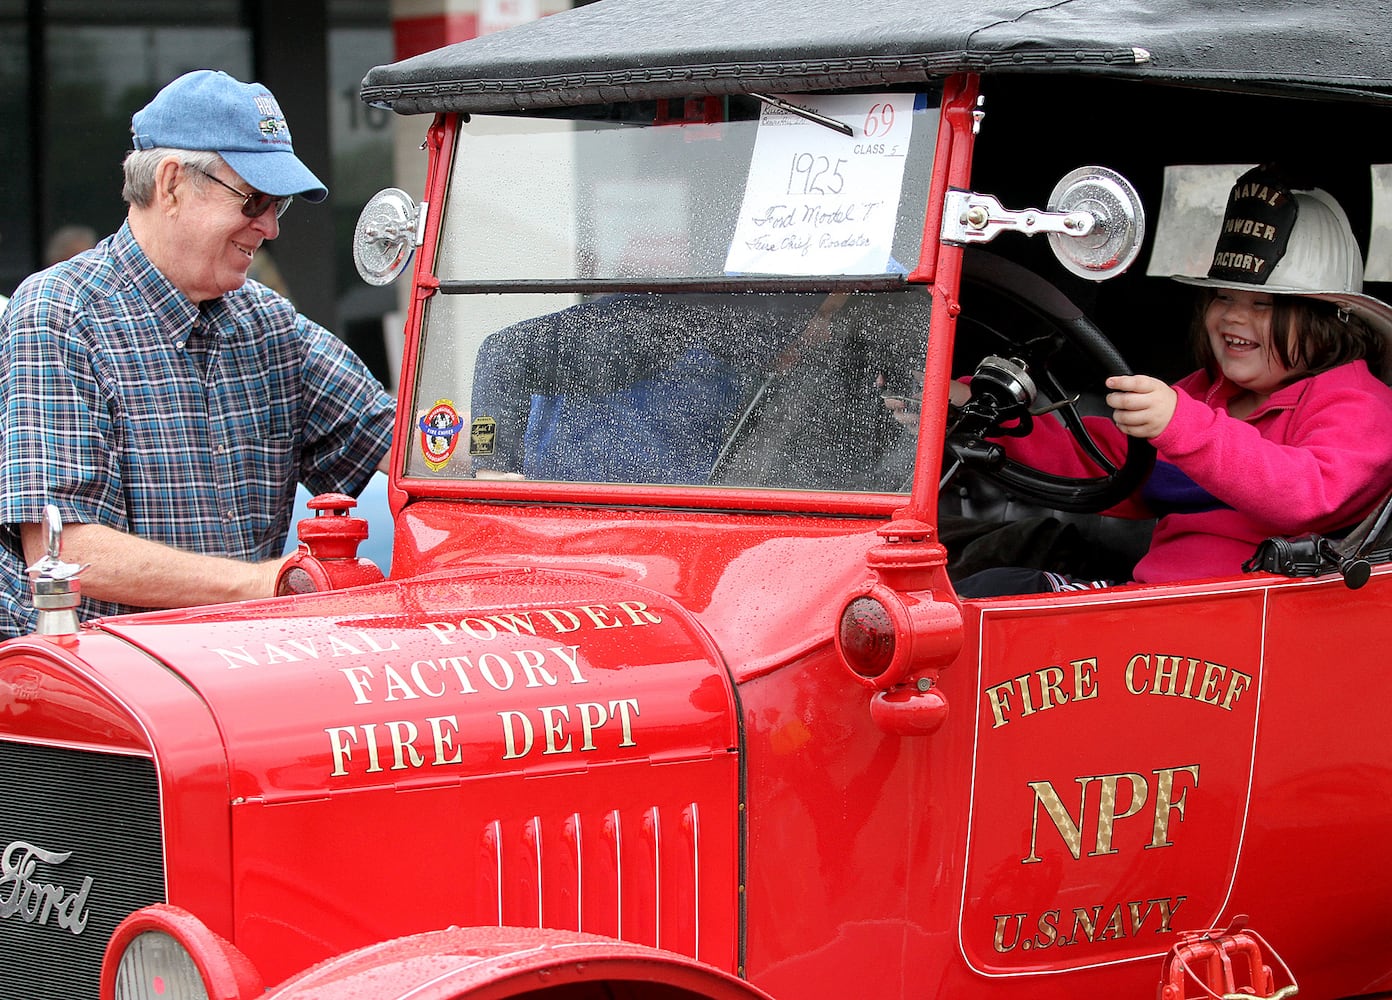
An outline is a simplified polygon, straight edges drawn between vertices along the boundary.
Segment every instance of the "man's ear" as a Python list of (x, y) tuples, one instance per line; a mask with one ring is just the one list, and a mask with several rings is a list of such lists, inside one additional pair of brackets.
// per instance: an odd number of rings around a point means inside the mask
[(155, 208), (164, 213), (171, 213), (177, 210), (180, 197), (186, 196), (189, 190), (189, 185), (181, 164), (176, 156), (167, 156), (158, 163), (155, 174), (154, 195)]

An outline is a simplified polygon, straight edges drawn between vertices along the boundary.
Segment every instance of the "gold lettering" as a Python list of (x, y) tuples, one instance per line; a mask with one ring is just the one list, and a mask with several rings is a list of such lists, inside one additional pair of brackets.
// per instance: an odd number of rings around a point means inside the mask
[(364, 745), (368, 753), (369, 765), (365, 773), (376, 773), (384, 770), (380, 763), (376, 738), (376, 723), (370, 723), (362, 726)]
[[(569, 723), (569, 710), (565, 705), (539, 707), (538, 711), (543, 716), (543, 727), (546, 739), (546, 748), (543, 752), (544, 755), (570, 752), (571, 742), (569, 735), (564, 733), (562, 729), (562, 722)], [(558, 747), (556, 737), (564, 737), (564, 743)], [(560, 722), (552, 714), (560, 716)]]
[(334, 766), (331, 772), (331, 776), (343, 776), (348, 773), (347, 764), (351, 759), (350, 741), (356, 741), (357, 726), (339, 726), (329, 728), (325, 730), (330, 740), (330, 747)]
[(383, 700), (389, 702), (397, 700), (399, 694), (402, 699), (413, 700), (420, 697), (390, 664), (383, 664), (383, 672), (386, 682), (387, 695)]
[(1285, 200), (1279, 189), (1272, 189), (1265, 184), (1254, 182), (1248, 182), (1234, 188), (1229, 201), (1234, 202), (1249, 198), (1260, 200), (1274, 207), (1278, 206)]
[(1219, 704), (1219, 698), (1217, 690), (1219, 682), (1226, 668), (1218, 664), (1205, 662), (1205, 667), (1203, 679), (1198, 699), (1207, 704), (1215, 705)]
[[(1008, 723), (1013, 712), (1012, 697), (1018, 693), (1020, 704), (1019, 714), (1021, 718), (1075, 701), (1095, 699), (1098, 695), (1098, 687), (1093, 672), (1097, 667), (1096, 657), (1070, 661), (1073, 682), (1071, 698), (1063, 686), (1068, 671), (1057, 665), (1051, 665), (986, 688), (984, 692), (994, 720), (992, 728), (998, 728)], [(1033, 686), (1037, 680), (1039, 691), (1037, 698)]]
[(558, 682), (557, 678), (542, 667), (545, 658), (543, 653), (533, 650), (519, 650), (515, 654), (527, 679), (526, 687), (555, 686)]
[[(1090, 853), (1090, 857), (1116, 853), (1116, 849), (1111, 846), (1115, 821), (1135, 814), (1148, 799), (1148, 783), (1142, 775), (1132, 772), (1119, 774), (1104, 775), (1099, 778), (1101, 793), (1096, 849)], [(1130, 782), (1130, 798), (1126, 812), (1116, 815), (1116, 802), (1118, 783), (1124, 777)]]
[(588, 617), (596, 629), (608, 629), (622, 626), (621, 622), (613, 620), (606, 605), (581, 605), (577, 609)]
[(1261, 222), (1257, 220), (1230, 218), (1224, 222), (1224, 231), (1231, 234), (1249, 235), (1262, 240), (1271, 241), (1275, 239), (1276, 233), (1275, 227), (1270, 224)]
[(418, 660), (411, 664), (410, 673), (416, 687), (430, 697), (436, 698), (443, 697), (447, 690), (442, 680), (439, 684), (438, 690), (431, 687), (422, 675), (421, 668), (426, 667), (432, 670), (438, 675), (441, 671), (439, 666), (434, 660)]
[[(642, 714), (638, 698), (610, 700), (607, 705), (593, 702), (580, 703), (574, 706), (564, 705), (537, 706), (535, 712), (541, 717), (542, 755), (570, 753), (575, 749), (573, 735), (576, 716), (572, 715), (572, 706), (578, 716), (581, 736), (580, 751), (594, 751), (597, 746), (596, 735), (611, 722), (619, 722), (617, 748), (635, 747), (634, 720)], [(537, 729), (527, 712), (520, 710), (506, 710), (497, 713), (503, 726), (505, 760), (522, 758), (531, 753), (536, 743)]]
[[(1071, 937), (1062, 932), (1061, 924), (1067, 912), (1057, 908), (1045, 910), (1034, 915), (1027, 913), (993, 914), (994, 933), (992, 947), (1000, 955), (1017, 950), (1024, 951), (1066, 947), (1084, 943), (1102, 943), (1138, 936), (1151, 921), (1151, 914), (1159, 912), (1159, 925), (1151, 929), (1154, 934), (1171, 933), (1174, 915), (1187, 898), (1187, 896), (1125, 901), (1109, 901), (1101, 904), (1077, 906), (1072, 909)], [(1026, 925), (1038, 931), (1031, 937), (1024, 932)]]
[(1121, 905), (1117, 905), (1113, 909), (1105, 926), (1099, 934), (1097, 940), (1117, 939), (1126, 937), (1123, 921), (1123, 909)]
[(1031, 675), (1027, 674), (1016, 678), (1014, 682), (1020, 693), (1022, 704), (1022, 718), (1033, 714), (1036, 710), (1033, 704), (1032, 693), (1029, 681)]
[(587, 683), (587, 679), (581, 674), (578, 665), (578, 645), (573, 645), (566, 647), (552, 647), (550, 651), (563, 661), (570, 670), (572, 684), (580, 684)]
[(544, 615), (559, 634), (578, 630), (582, 624), (579, 618), (573, 612), (562, 609), (541, 610), (540, 614)]
[(1201, 679), (1203, 673), (1198, 669), (1204, 662), (1196, 658), (1190, 657), (1185, 659), (1186, 669), (1183, 696), (1196, 700), (1195, 681)]
[[(339, 636), (331, 634), (328, 638), (328, 646), (331, 656), (336, 657), (346, 655), (358, 656), (364, 654), (364, 650), (358, 648)], [(307, 648), (312, 651), (307, 654), (317, 659), (318, 655), (313, 643), (308, 643)], [(295, 645), (303, 651), (306, 647), (292, 640), (288, 644)], [(375, 651), (382, 651), (376, 648), (375, 644), (371, 644)], [(363, 633), (357, 633), (360, 637)]]
[(299, 662), (301, 658), (291, 653), (285, 651), (278, 646), (267, 644), (266, 648), (265, 663), (270, 664), (281, 662)]
[(1061, 667), (1051, 665), (1037, 672), (1041, 683), (1041, 699), (1040, 711), (1045, 710), (1055, 706), (1067, 703), (1068, 697), (1062, 690), (1062, 682), (1065, 675)]
[(628, 747), (636, 745), (633, 735), (630, 711), (635, 715), (640, 715), (638, 700), (633, 698), (610, 701), (608, 708), (612, 719), (616, 714), (621, 718), (622, 739), (618, 747)]
[[(452, 716), (433, 717), (426, 720), (431, 728), (435, 752), (433, 766), (462, 763), (462, 749), (456, 745), (455, 740), (458, 730), (457, 717)], [(453, 753), (449, 754), (450, 749)]]
[(351, 667), (349, 668), (341, 668), (341, 672), (347, 678), (354, 693), (354, 704), (367, 704), (372, 700), (369, 696), (371, 689), (369, 681), (371, 674), (371, 667)]
[(1075, 683), (1074, 700), (1078, 701), (1093, 699), (1097, 697), (1098, 692), (1095, 680), (1091, 672), (1097, 668), (1097, 658), (1088, 658), (1072, 662)]
[(464, 618), (459, 623), (460, 628), (474, 638), (483, 641), (491, 641), (499, 635), (497, 629), (489, 620), (477, 618)]
[(351, 633), (362, 645), (356, 645), (338, 633), (298, 638), (286, 638), (280, 643), (268, 643), (260, 647), (259, 654), (251, 652), (246, 646), (227, 648), (213, 648), (211, 652), (221, 657), (229, 669), (279, 663), (297, 663), (306, 660), (320, 660), (327, 657), (362, 656), (369, 652), (382, 652), (399, 648), (393, 640), (389, 646), (383, 646), (365, 631), (355, 631)]
[(1179, 896), (1172, 899), (1165, 898), (1156, 900), (1161, 912), (1161, 924), (1155, 933), (1170, 933), (1172, 918), (1182, 903), (1187, 900), (1187, 896)]
[[(664, 619), (641, 601), (622, 601), (611, 607), (605, 604), (580, 605), (573, 609), (555, 608), (518, 612), (504, 611), (482, 617), (464, 617), (456, 623), (444, 621), (425, 622), (420, 625), (442, 645), (452, 645), (466, 638), (490, 643), (504, 635), (538, 635), (536, 615), (544, 619), (557, 634), (574, 632), (588, 625), (596, 629), (606, 629), (660, 624)], [(381, 649), (366, 633), (359, 634), (372, 649)], [(229, 654), (239, 656), (248, 654), (220, 650), (228, 660)], [(394, 642), (390, 649), (399, 648)]]
[(1086, 801), (1087, 785), (1095, 779), (1091, 777), (1081, 777), (1076, 780), (1081, 789), (1079, 819), (1075, 822), (1061, 800), (1050, 781), (1029, 782), (1029, 786), (1035, 793), (1030, 851), (1029, 856), (1022, 860), (1022, 864), (1039, 863), (1042, 859), (1037, 852), (1037, 841), (1039, 806), (1043, 806), (1046, 813), (1054, 824), (1074, 860), (1081, 858), (1081, 824)]
[[(441, 698), (450, 693), (444, 675), (452, 673), (458, 682), (457, 694), (468, 695), (480, 692), (470, 679), (470, 672), (477, 672), (495, 691), (506, 692), (515, 687), (517, 672), (512, 665), (514, 660), (524, 677), (526, 688), (555, 687), (565, 679), (572, 684), (586, 684), (587, 680), (579, 666), (578, 646), (517, 650), (507, 653), (484, 653), (476, 662), (467, 656), (444, 657), (438, 661), (427, 659), (414, 661), (403, 671), (388, 663), (378, 668), (386, 689), (383, 701), (414, 700), (422, 697)], [(374, 683), (379, 673), (367, 665), (339, 669), (352, 689), (354, 705), (368, 704), (374, 700)], [(559, 661), (565, 672), (557, 672), (545, 666), (549, 655)]]
[(604, 706), (598, 703), (588, 702), (576, 705), (580, 715), (582, 730), (582, 751), (595, 750), (595, 745), (593, 737), (595, 729), (603, 727), (610, 717)]
[(1266, 259), (1249, 254), (1244, 254), (1232, 252), (1219, 252), (1214, 255), (1213, 265), (1219, 267), (1226, 267), (1250, 272), (1254, 274), (1261, 274), (1264, 270), (1266, 263)]
[(254, 654), (249, 653), (245, 647), (237, 647), (233, 649), (221, 648), (213, 648), (212, 652), (222, 657), (225, 664), (229, 669), (235, 669), (245, 666), (257, 666), (259, 662)]
[(352, 746), (360, 741), (359, 732), (361, 732), (361, 742), (367, 753), (368, 764), (363, 773), (374, 773), (382, 771), (376, 741), (376, 724), (366, 724), (361, 727), (349, 726), (331, 727), (324, 732), (329, 736), (331, 754), (334, 764), (330, 772), (331, 776), (343, 776), (349, 773), (349, 765), (353, 759)]
[(418, 735), (417, 727), (409, 721), (390, 721), (385, 723), (391, 735), (394, 762), (391, 770), (403, 770), (408, 768), (418, 768), (423, 765), (424, 759), (414, 745)]
[(1089, 942), (1094, 942), (1097, 931), (1097, 926), (1101, 918), (1102, 905), (1098, 905), (1090, 911), (1083, 907), (1077, 907), (1073, 909), (1074, 921), (1071, 938), (1075, 943), (1084, 938)]
[(649, 624), (659, 624), (662, 620), (659, 615), (651, 611), (644, 602), (619, 602), (618, 607), (627, 613), (631, 624), (638, 626)]
[(1181, 789), (1178, 798), (1174, 798), (1174, 777), (1176, 773), (1188, 773), (1193, 779), (1193, 787), (1198, 788), (1200, 765), (1196, 764), (1181, 767), (1161, 768), (1154, 772), (1158, 779), (1152, 839), (1145, 849), (1150, 849), (1171, 846), (1173, 842), (1169, 839), (1170, 812), (1177, 812), (1183, 821), (1188, 788)]
[(460, 684), (460, 694), (473, 694), (478, 693), (466, 674), (464, 668), (465, 664), (472, 667), (472, 662), (466, 657), (450, 657), (441, 659), (440, 663), (453, 671)]
[[(1005, 953), (1014, 949), (1019, 943), (1021, 931), (1026, 914), (995, 915), (995, 932), (993, 948), (999, 953)], [(1009, 944), (1005, 944), (1005, 935), (1007, 927), (1012, 919), (1015, 923), (1015, 934)]]
[[(1136, 935), (1154, 907), (1155, 899), (1145, 901), (1133, 901), (1126, 904), (1131, 918), (1130, 923), (1132, 936)], [(1145, 905), (1145, 911), (1141, 910), (1141, 905)]]
[[(1021, 864), (1039, 863), (1042, 859), (1038, 845), (1039, 817), (1041, 809), (1048, 816), (1074, 860), (1080, 860), (1082, 831), (1088, 810), (1088, 786), (1096, 781), (1099, 789), (1095, 846), (1088, 858), (1119, 853), (1113, 842), (1117, 822), (1138, 814), (1150, 799), (1150, 780), (1136, 771), (1081, 777), (1075, 779), (1080, 789), (1078, 812), (1075, 817), (1050, 781), (1027, 782), (1034, 794), (1030, 851)], [(1174, 814), (1183, 822), (1189, 788), (1198, 788), (1199, 764), (1154, 769), (1156, 792), (1150, 842), (1146, 849), (1174, 846), (1169, 837)], [(1176, 791), (1175, 776), (1188, 773), (1193, 782)], [(1128, 797), (1123, 810), (1117, 807), (1123, 780), (1126, 784)]]
[(992, 710), (994, 721), (992, 728), (998, 728), (1006, 724), (1008, 720), (1004, 717), (1009, 705), (1009, 694), (1013, 687), (1013, 682), (1008, 681), (994, 686), (987, 689), (986, 694)]
[(1157, 658), (1152, 689), (1153, 694), (1175, 695), (1181, 693), (1174, 688), (1179, 664), (1179, 658), (1174, 656), (1159, 655)]
[[(503, 724), (505, 751), (502, 759), (506, 760), (520, 758), (530, 753), (533, 743), (534, 735), (531, 723), (524, 713), (512, 710), (505, 710), (497, 713)], [(516, 728), (520, 724), (523, 740), (520, 745), (516, 738)]]
[(1250, 687), (1252, 680), (1251, 676), (1235, 669), (1230, 671), (1229, 684), (1221, 705), (1223, 709), (1231, 711), (1233, 702)]
[(489, 616), (490, 621), (502, 627), (513, 635), (520, 635), (523, 631), (535, 637), (536, 631), (529, 614), (524, 614), (507, 613)]
[(1142, 654), (1135, 654), (1128, 662), (1125, 671), (1125, 684), (1128, 692), (1134, 695), (1144, 694), (1146, 688), (1143, 681), (1139, 687), (1135, 684), (1136, 669), (1138, 664), (1142, 665), (1148, 671), (1150, 667), (1150, 661), (1149, 656)]
[[(1188, 698), (1231, 711), (1234, 703), (1251, 687), (1253, 680), (1251, 675), (1225, 666), (1196, 658), (1162, 654), (1155, 654), (1153, 672), (1151, 654), (1137, 654), (1130, 657), (1125, 670), (1125, 684), (1128, 692), (1134, 695), (1147, 694)], [(1181, 664), (1184, 672), (1181, 681)]]

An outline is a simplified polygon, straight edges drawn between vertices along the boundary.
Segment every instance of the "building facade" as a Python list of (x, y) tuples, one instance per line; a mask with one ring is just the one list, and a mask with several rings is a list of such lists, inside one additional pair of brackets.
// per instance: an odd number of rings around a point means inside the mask
[(50, 262), (49, 244), (60, 231), (106, 235), (122, 224), (121, 161), (130, 146), (129, 118), (169, 80), (194, 68), (219, 68), (240, 79), (262, 81), (276, 94), (290, 122), (298, 155), (329, 185), (330, 197), (323, 205), (296, 204), (282, 221), (281, 234), (262, 258), (259, 278), (282, 287), (302, 311), (348, 340), (385, 382), (393, 381), (397, 290), (367, 286), (352, 265), (350, 242), (359, 210), (374, 191), (394, 185), (419, 194), (424, 178), (423, 156), (412, 157), (425, 125), (362, 105), (357, 94), (362, 75), (373, 65), (549, 13), (540, 0), (224, 0), (0, 0), (0, 189), (7, 195), (8, 211), (0, 216), (0, 294), (9, 294), (24, 277)]

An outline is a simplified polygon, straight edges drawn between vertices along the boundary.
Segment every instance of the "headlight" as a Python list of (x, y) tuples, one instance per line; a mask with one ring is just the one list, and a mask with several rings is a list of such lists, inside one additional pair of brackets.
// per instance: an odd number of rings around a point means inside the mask
[(116, 928), (103, 957), (100, 1000), (252, 1000), (264, 992), (261, 978), (244, 955), (234, 946), (210, 930), (196, 916), (176, 907), (160, 904), (135, 911)]
[(115, 978), (115, 1000), (209, 1000), (209, 995), (192, 956), (173, 936), (161, 931), (144, 931), (132, 938), (120, 956)]

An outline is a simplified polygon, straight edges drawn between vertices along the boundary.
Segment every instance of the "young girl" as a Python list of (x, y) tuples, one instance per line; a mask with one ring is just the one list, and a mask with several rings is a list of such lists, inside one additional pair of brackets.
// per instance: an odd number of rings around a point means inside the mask
[[(1209, 277), (1179, 280), (1205, 287), (1194, 327), (1194, 342), (1203, 368), (1173, 386), (1141, 374), (1107, 379), (1112, 419), (1088, 418), (1088, 428), (1103, 450), (1119, 460), (1128, 436), (1151, 439), (1158, 451), (1155, 470), (1135, 497), (1107, 513), (1158, 519), (1149, 551), (1134, 568), (1136, 582), (1158, 582), (1236, 574), (1265, 537), (1334, 532), (1358, 522), (1392, 486), (1392, 390), (1381, 379), (1385, 338), (1392, 335), (1392, 307), (1361, 293), (1363, 261), (1342, 208), (1324, 191), (1292, 191), (1268, 168), (1256, 168), (1237, 180), (1229, 200)], [(1046, 471), (1079, 477), (1099, 474), (1056, 421), (1038, 421), (1028, 438), (1007, 440), (1010, 456)], [(963, 596), (1021, 591), (963, 582)], [(1049, 575), (1035, 589), (1073, 589), (1084, 586)]]

